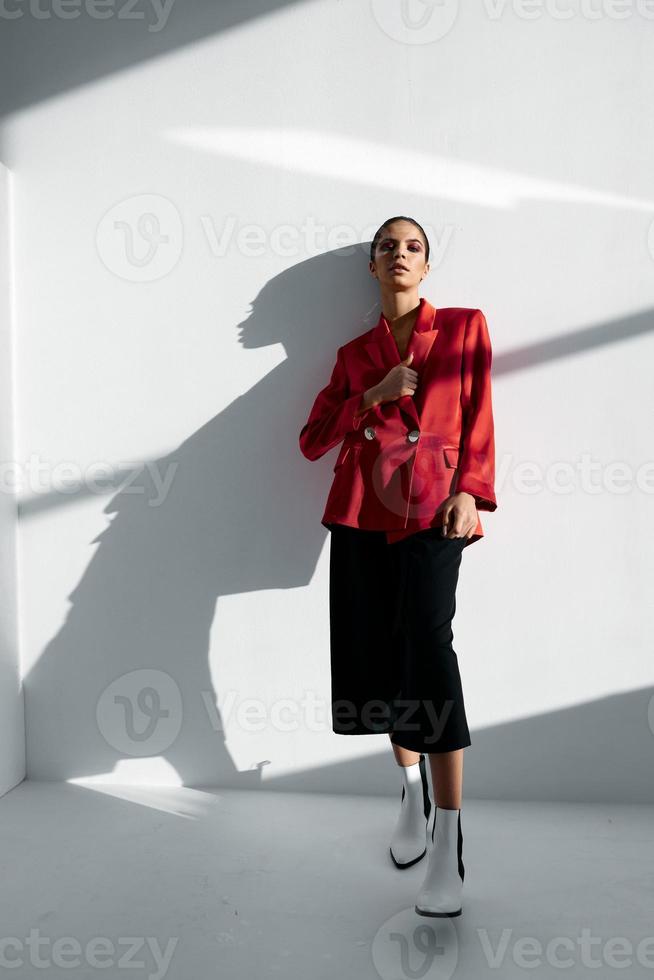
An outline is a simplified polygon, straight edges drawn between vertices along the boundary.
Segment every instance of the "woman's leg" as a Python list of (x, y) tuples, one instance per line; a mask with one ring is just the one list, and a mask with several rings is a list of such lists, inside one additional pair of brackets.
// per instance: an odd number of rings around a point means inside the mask
[[(435, 753), (428, 754), (431, 769), (432, 785), (434, 789), (435, 801), (438, 806), (447, 809), (460, 809), (462, 805), (462, 785), (464, 749), (458, 749), (449, 752)], [(408, 766), (417, 763), (420, 758), (420, 753), (407, 749), (391, 742), (397, 764), (401, 766)]]
[[(397, 764), (401, 766), (409, 766), (419, 762), (420, 756), (421, 753), (413, 751), (391, 743)], [(388, 734), (392, 737), (392, 733)]]
[(461, 822), (461, 789), (464, 748), (439, 753), (429, 753), (430, 763), (436, 803), (431, 831), (428, 825), (427, 844), (429, 855), (425, 877), (416, 901), (415, 910), (419, 915), (441, 917), (456, 917), (462, 913), (461, 895), (465, 869), (463, 863), (463, 836)]
[(400, 868), (407, 868), (417, 863), (427, 853), (427, 821), (432, 808), (429, 793), (425, 754), (396, 746), (392, 742), (397, 766), (401, 769), (402, 794), (400, 804), (400, 810), (390, 842), (390, 854), (396, 866)]
[(411, 752), (421, 752), (433, 758), (431, 762), (434, 790), (440, 795), (436, 803), (445, 809), (459, 808), (452, 802), (460, 798), (462, 777), (462, 750), (471, 744), (457, 655), (454, 649), (452, 623), (456, 609), (456, 590), (463, 547), (462, 539), (445, 539), (433, 528), (408, 537), (397, 544), (406, 546), (399, 555), (402, 563), (397, 602), (397, 622), (392, 636), (397, 652), (399, 696), (394, 701), (392, 744)]
[[(447, 752), (428, 754), (431, 769), (432, 785), (434, 787), (435, 801), (438, 806), (447, 809), (459, 809), (462, 805), (462, 785), (464, 749), (460, 749)], [(412, 751), (391, 742), (397, 764), (401, 766), (407, 766), (415, 764), (420, 758), (420, 753)]]
[[(429, 753), (428, 757), (430, 762), (433, 787), (437, 806), (447, 809), (460, 809), (462, 805), (462, 781), (464, 748), (440, 753)], [(395, 750), (400, 748), (394, 745)], [(405, 752), (409, 750), (399, 750)]]

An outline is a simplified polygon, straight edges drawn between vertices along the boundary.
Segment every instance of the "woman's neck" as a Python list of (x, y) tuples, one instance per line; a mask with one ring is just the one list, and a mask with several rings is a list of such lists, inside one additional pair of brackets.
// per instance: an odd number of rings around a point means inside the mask
[(406, 329), (411, 330), (418, 314), (420, 303), (420, 299), (417, 293), (393, 292), (382, 296), (381, 308), (384, 316), (392, 330), (400, 333)]

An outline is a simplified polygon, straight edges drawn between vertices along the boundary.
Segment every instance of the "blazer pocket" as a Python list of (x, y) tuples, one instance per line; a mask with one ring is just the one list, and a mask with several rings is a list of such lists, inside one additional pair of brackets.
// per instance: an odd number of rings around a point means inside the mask
[(446, 466), (451, 468), (455, 468), (458, 466), (459, 456), (459, 450), (453, 447), (445, 447), (443, 450)]
[(335, 471), (343, 464), (348, 455), (350, 451), (350, 446), (343, 446), (340, 451), (338, 455), (335, 463), (333, 469)]
[(333, 468), (335, 472), (345, 462), (348, 457), (352, 458), (356, 458), (361, 448), (361, 444), (350, 444), (342, 446)]

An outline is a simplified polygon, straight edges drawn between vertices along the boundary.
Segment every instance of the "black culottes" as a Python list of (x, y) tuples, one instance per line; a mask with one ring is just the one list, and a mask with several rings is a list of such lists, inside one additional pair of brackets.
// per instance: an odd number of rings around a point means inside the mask
[(457, 659), (453, 646), (452, 622), (457, 604), (455, 595), (462, 552), (468, 539), (446, 539), (439, 528), (429, 528), (389, 544), (383, 531), (370, 531), (330, 524), (330, 633), (332, 730), (338, 734), (391, 734), (391, 743), (417, 752), (438, 753), (466, 747), (471, 744)]

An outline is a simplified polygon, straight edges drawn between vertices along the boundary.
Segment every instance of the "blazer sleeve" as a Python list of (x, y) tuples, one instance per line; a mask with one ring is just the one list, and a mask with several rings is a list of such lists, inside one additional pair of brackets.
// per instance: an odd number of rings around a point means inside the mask
[(463, 341), (461, 402), (462, 406), (462, 449), (460, 453), (456, 490), (471, 493), (475, 498), (478, 510), (494, 511), (498, 507), (494, 490), (495, 470), (494, 424), (492, 407), (491, 376), (492, 351), (486, 319), (481, 310), (473, 310), (467, 320)]
[(358, 413), (363, 392), (352, 394), (350, 390), (343, 355), (343, 348), (339, 346), (336, 361), (329, 383), (317, 395), (307, 421), (300, 431), (299, 444), (302, 453), (308, 460), (316, 460), (334, 446), (341, 442), (347, 433), (359, 429), (365, 413)]

